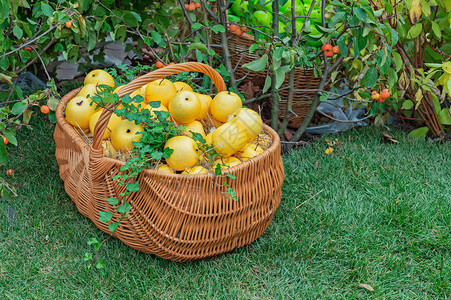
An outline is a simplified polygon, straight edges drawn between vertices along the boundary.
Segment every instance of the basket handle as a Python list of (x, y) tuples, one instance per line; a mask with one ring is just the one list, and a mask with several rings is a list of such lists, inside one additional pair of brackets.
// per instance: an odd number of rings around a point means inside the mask
[[(141, 76), (135, 79), (120, 89), (117, 94), (120, 98), (126, 94), (129, 94), (144, 85), (153, 81), (164, 78), (171, 75), (186, 72), (200, 72), (209, 76), (213, 81), (218, 92), (225, 91), (226, 87), (223, 79), (219, 73), (211, 67), (205, 64), (196, 62), (187, 62), (168, 66), (156, 70)], [(96, 150), (100, 149), (103, 136), (110, 118), (113, 113), (115, 108), (118, 104), (116, 103), (106, 105), (101, 114), (98, 121), (95, 126), (93, 134), (93, 139), (92, 148)]]

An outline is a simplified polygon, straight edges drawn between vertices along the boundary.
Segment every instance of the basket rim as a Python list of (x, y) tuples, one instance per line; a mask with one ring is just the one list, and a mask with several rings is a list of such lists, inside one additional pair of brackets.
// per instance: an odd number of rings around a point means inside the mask
[[(102, 155), (102, 159), (110, 160), (121, 166), (125, 165), (124, 161), (118, 159), (105, 156), (103, 147), (98, 150), (95, 149), (84, 140), (71, 124), (69, 124), (64, 116), (64, 112), (68, 102), (77, 95), (77, 94), (81, 89), (81, 87), (69, 92), (61, 98), (55, 111), (56, 118), (57, 122), (63, 130), (68, 130), (71, 137), (73, 137), (73, 142), (77, 141), (82, 142), (80, 146), (87, 147), (92, 151), (101, 151)], [(272, 144), (262, 153), (250, 159), (228, 169), (222, 171), (220, 175), (225, 175), (225, 173), (231, 173), (232, 175), (240, 170), (253, 164), (257, 161), (269, 155), (273, 152), (277, 150), (280, 144), (280, 136), (269, 126), (263, 123), (263, 129), (272, 137)], [(186, 175), (162, 172), (154, 169), (145, 169), (141, 172), (148, 174), (157, 174), (162, 177), (171, 178), (186, 178)], [(205, 174), (194, 174), (190, 175), (190, 178), (208, 178), (206, 177), (214, 178), (216, 175), (210, 172)]]

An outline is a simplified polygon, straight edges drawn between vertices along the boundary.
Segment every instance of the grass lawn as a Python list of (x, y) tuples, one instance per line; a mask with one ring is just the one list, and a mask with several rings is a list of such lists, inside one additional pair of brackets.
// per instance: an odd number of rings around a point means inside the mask
[[(216, 298), (299, 299), (381, 298), (398, 299), (451, 298), (451, 143), (442, 144), (429, 142), (419, 143), (408, 139), (403, 132), (391, 130), (390, 134), (399, 139), (400, 144), (385, 144), (381, 142), (381, 129), (369, 128), (354, 130), (335, 136), (325, 136), (310, 145), (284, 155), (286, 177), (283, 188), (283, 198), (272, 223), (262, 237), (250, 245), (218, 257), (190, 263), (175, 263), (133, 250), (116, 239), (109, 240), (99, 254), (108, 267), (101, 270), (87, 269), (82, 256), (93, 249), (86, 243), (92, 236), (102, 240), (107, 236), (80, 214), (64, 190), (54, 155), (53, 126), (40, 117), (33, 125), (33, 132), (22, 128), (19, 137), (20, 148), (9, 147), (15, 177), (8, 179), (18, 188), (19, 196), (11, 201), (0, 200), (0, 299), (27, 299), (34, 298), (119, 299), (124, 298), (147, 299), (163, 298), (192, 299)], [(344, 143), (328, 155), (324, 153), (327, 145), (323, 140), (336, 138)], [(13, 226), (8, 218), (8, 206), (15, 209)], [(374, 288), (374, 293), (362, 288), (358, 284), (367, 284)]]

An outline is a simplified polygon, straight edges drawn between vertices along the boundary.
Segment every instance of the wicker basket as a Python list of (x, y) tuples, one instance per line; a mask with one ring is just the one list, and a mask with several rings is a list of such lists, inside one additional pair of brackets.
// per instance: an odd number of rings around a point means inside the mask
[[(71, 125), (66, 122), (64, 115), (66, 105), (79, 91), (75, 90), (62, 97), (56, 111), (57, 124), (54, 134), (56, 149), (55, 153), (59, 166), (60, 175), (64, 182), (65, 189), (81, 213), (91, 219), (102, 231), (109, 233), (108, 225), (99, 221), (99, 211), (110, 211), (113, 215), (113, 222), (119, 220), (119, 213), (105, 199), (115, 197), (130, 203), (132, 209), (113, 235), (135, 249), (175, 261), (184, 262), (221, 254), (243, 246), (257, 239), (268, 227), (281, 200), (281, 188), (284, 177), (284, 170), (280, 152), (280, 141), (278, 135), (269, 127), (265, 125), (264, 129), (271, 135), (273, 143), (266, 151), (258, 156), (228, 170), (237, 177), (234, 181), (227, 177), (210, 174), (194, 175), (189, 176), (165, 173), (149, 169), (142, 171), (138, 177), (141, 190), (123, 198), (118, 195), (125, 190), (111, 177), (120, 173), (120, 168), (125, 162), (104, 156), (101, 140), (112, 110), (104, 109), (95, 128), (92, 146), (88, 145)], [(174, 74), (187, 71), (193, 71), (205, 73), (212, 78), (218, 91), (225, 90), (225, 85), (219, 74), (208, 66), (198, 63), (183, 63), (165, 67), (147, 74), (131, 82), (120, 90), (119, 97), (130, 93), (148, 82)], [(233, 200), (227, 195), (224, 181), (234, 189), (238, 200)]]
[[(247, 78), (251, 79), (256, 85), (263, 85), (266, 78), (266, 73), (250, 72), (242, 67), (245, 64), (260, 58), (260, 56), (254, 53), (249, 53), (249, 48), (254, 42), (254, 37), (246, 33), (240, 36), (234, 34), (229, 30), (230, 39), (228, 40), (232, 66), (235, 70), (235, 76), (237, 79), (242, 78), (247, 74)], [(306, 91), (304, 92), (295, 92), (293, 102), (293, 111), (296, 113), (297, 117), (294, 116), (290, 119), (289, 126), (296, 128), (300, 127), (306, 115), (312, 104), (312, 99), (316, 91)], [(304, 69), (298, 68), (295, 73), (294, 90), (313, 90), (318, 88), (321, 77), (315, 77), (312, 68)], [(283, 120), (286, 101), (288, 97), (288, 74), (287, 72), (285, 80), (281, 87), (280, 95), (282, 100), (279, 106), (279, 118)], [(221, 40), (219, 35), (212, 35), (212, 41), (216, 44), (221, 44)], [(221, 48), (215, 48), (218, 54), (222, 53)]]

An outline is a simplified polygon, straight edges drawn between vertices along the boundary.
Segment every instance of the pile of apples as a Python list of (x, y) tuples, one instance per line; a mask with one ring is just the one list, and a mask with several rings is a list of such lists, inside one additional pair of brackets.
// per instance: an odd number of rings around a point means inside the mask
[[(235, 93), (228, 91), (219, 92), (213, 98), (208, 95), (194, 92), (190, 85), (183, 82), (172, 82), (167, 79), (159, 79), (143, 86), (129, 95), (133, 97), (140, 94), (144, 99), (144, 105), (131, 102), (141, 111), (145, 109), (149, 111), (152, 118), (151, 122), (159, 122), (154, 111), (167, 111), (170, 115), (170, 120), (177, 126), (186, 124), (186, 128), (180, 135), (168, 139), (164, 147), (172, 149), (172, 154), (163, 163), (159, 163), (156, 168), (160, 171), (170, 173), (183, 172), (180, 174), (202, 174), (214, 171), (219, 163), (222, 170), (235, 166), (260, 154), (271, 144), (271, 138), (262, 131), (263, 121), (258, 113), (248, 108), (243, 108), (241, 98)], [(114, 88), (114, 80), (108, 73), (102, 70), (94, 70), (85, 77), (83, 89), (68, 103), (65, 113), (67, 122), (87, 134), (94, 132), (94, 128), (102, 112), (89, 97), (96, 93), (97, 85), (108, 85)], [(120, 157), (124, 153), (129, 153), (133, 151), (133, 142), (141, 141), (141, 134), (144, 130), (143, 125), (134, 123), (120, 117), (113, 113), (105, 131), (102, 142), (105, 155), (111, 157)], [(212, 157), (201, 150), (198, 143), (193, 138), (193, 133), (199, 133), (206, 141), (203, 149), (214, 149), (216, 161), (209, 161), (206, 157)], [(148, 103), (158, 101), (159, 107), (153, 107)], [(123, 86), (119, 86), (112, 93), (117, 93)]]

